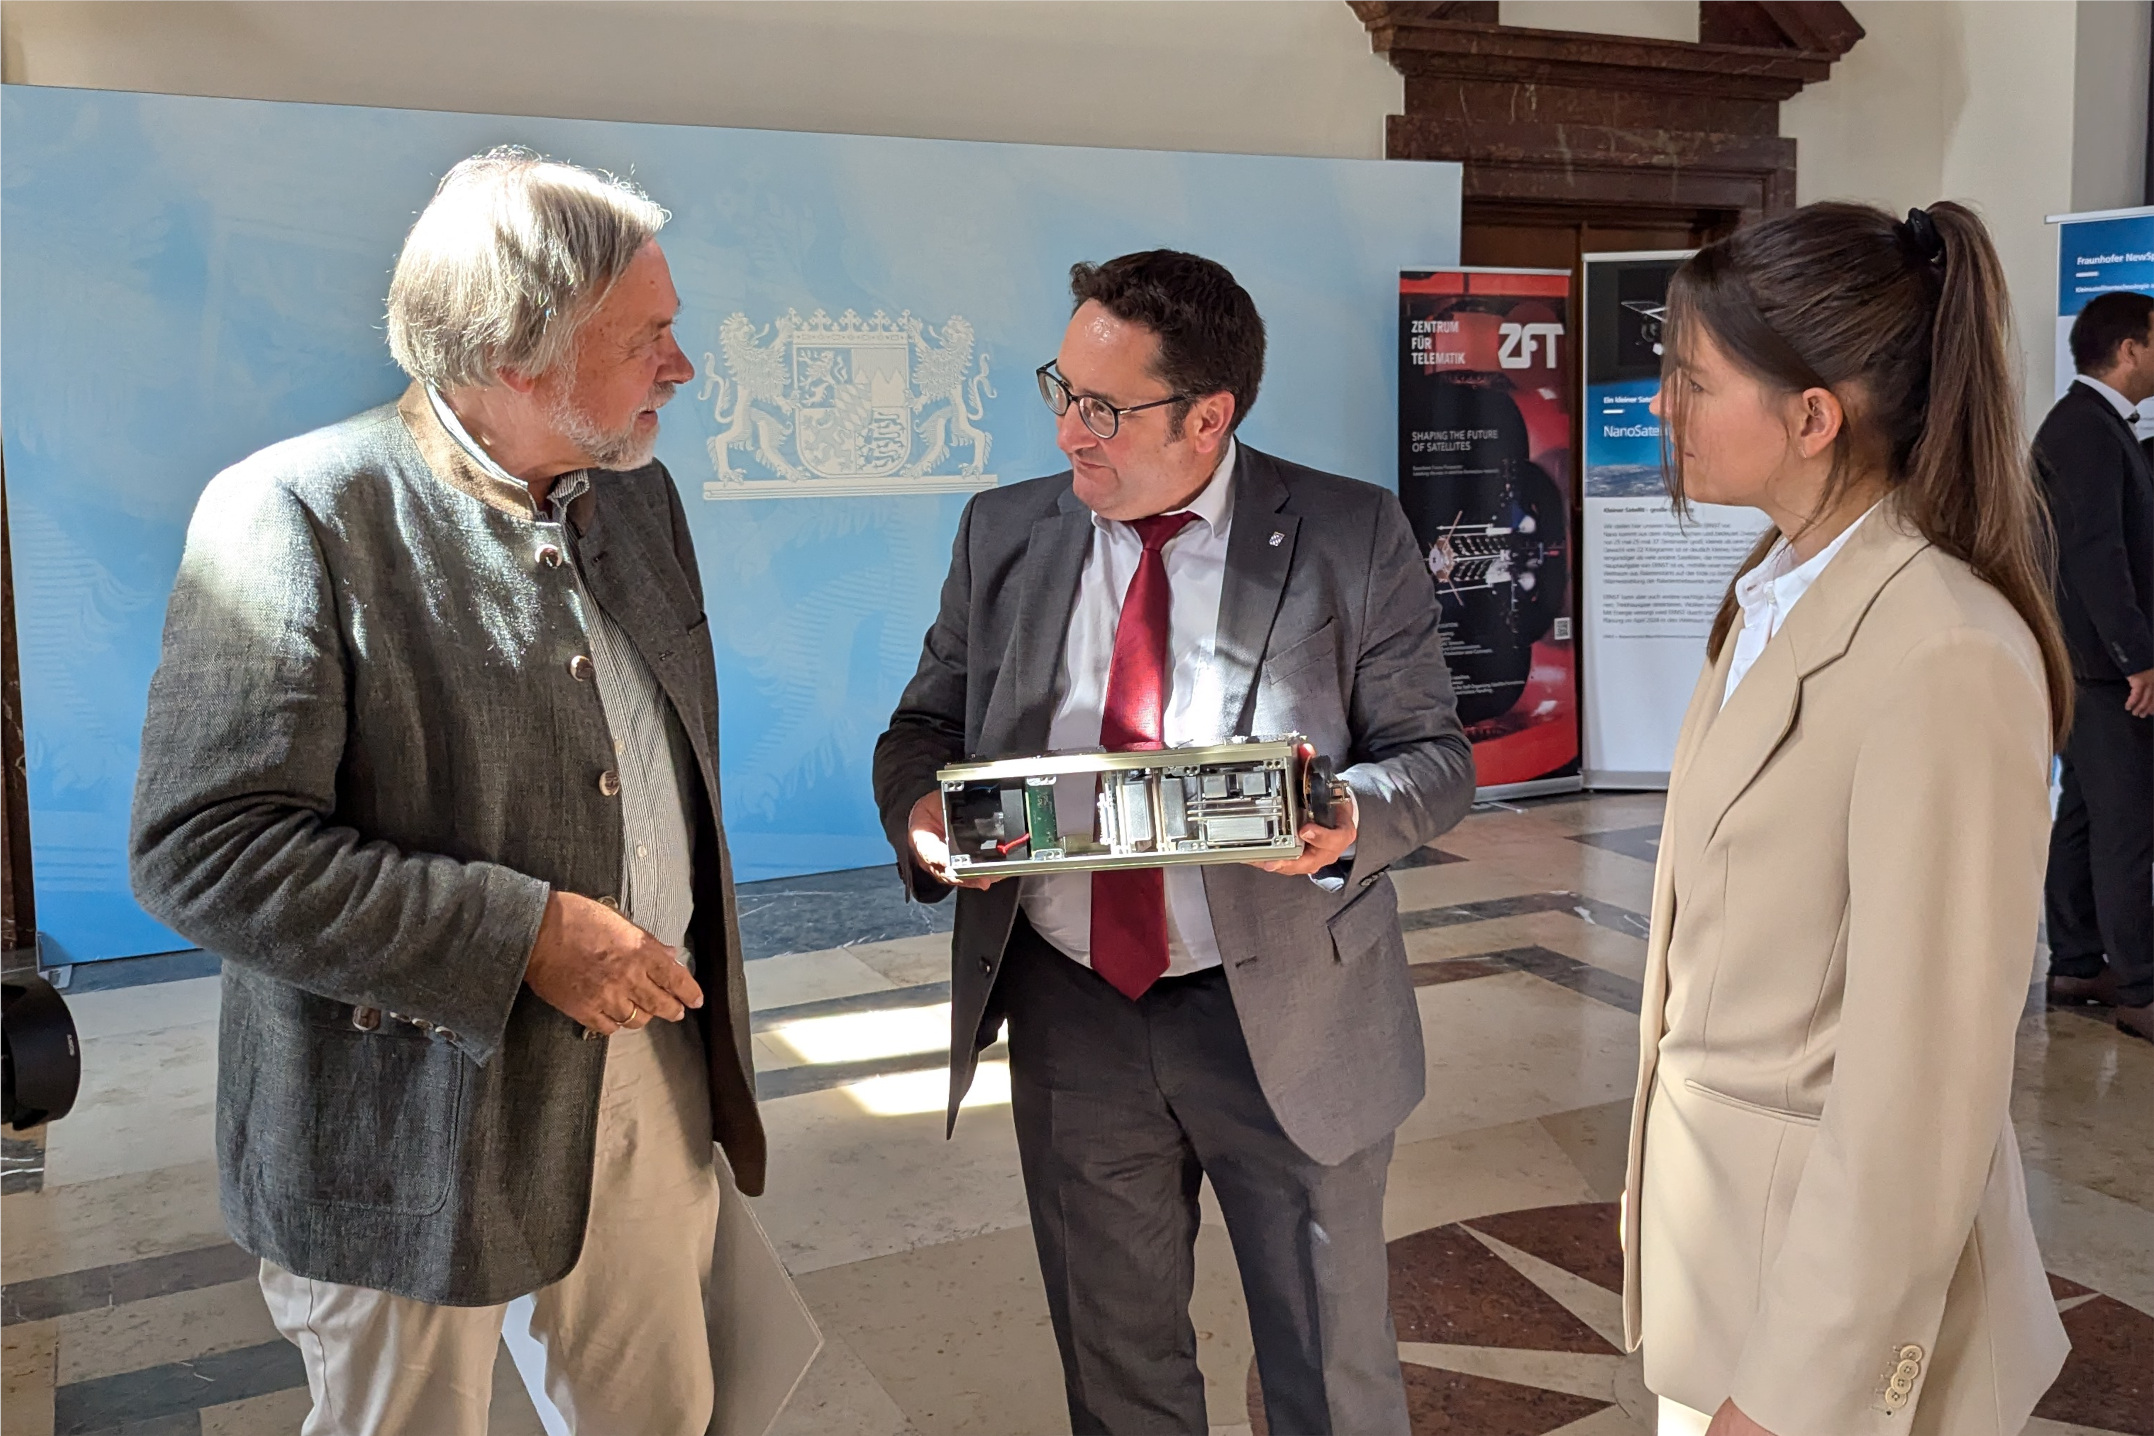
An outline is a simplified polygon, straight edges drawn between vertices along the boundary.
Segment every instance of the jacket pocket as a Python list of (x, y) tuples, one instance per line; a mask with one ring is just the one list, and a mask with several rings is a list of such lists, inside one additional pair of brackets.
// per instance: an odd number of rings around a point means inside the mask
[(1386, 877), (1359, 894), (1335, 912), (1327, 921), (1336, 961), (1343, 963), (1353, 961), (1388, 943), (1401, 943), (1395, 886)]
[(1705, 1086), (1694, 1079), (1685, 1078), (1684, 1085), (1687, 1090), (1703, 1098), (1737, 1110), (1782, 1121), (1815, 1127), (1822, 1119), (1819, 1115), (1799, 1112), (1752, 1102)]
[(1294, 642), (1275, 653), (1267, 653), (1262, 664), (1262, 681), (1270, 685), (1283, 686), (1292, 678), (1321, 663), (1334, 665), (1338, 649), (1336, 620), (1328, 620), (1316, 632)]
[(283, 1104), (256, 1104), (247, 1116), (263, 1182), (269, 1191), (307, 1201), (417, 1216), (438, 1212), (447, 1201), (458, 1156), (467, 1061), (449, 1043), (429, 1039), (403, 1024), (386, 1021), (375, 1031), (311, 1029), (305, 1033), (296, 1082), (282, 1087)]

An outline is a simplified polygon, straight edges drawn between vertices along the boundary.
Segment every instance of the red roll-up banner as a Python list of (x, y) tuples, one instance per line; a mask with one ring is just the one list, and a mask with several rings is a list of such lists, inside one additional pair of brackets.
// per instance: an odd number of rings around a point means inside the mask
[(1461, 269), (1403, 272), (1400, 281), (1399, 493), (1438, 590), (1445, 656), (1476, 759), (1477, 785), (1485, 797), (1576, 790), (1581, 782), (1574, 613), (1572, 499), (1574, 359), (1571, 276), (1567, 271)]

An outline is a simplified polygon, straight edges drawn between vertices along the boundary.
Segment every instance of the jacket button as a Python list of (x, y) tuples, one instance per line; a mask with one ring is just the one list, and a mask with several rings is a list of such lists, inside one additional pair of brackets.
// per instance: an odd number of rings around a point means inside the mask
[(539, 546), (535, 556), (538, 562), (549, 568), (559, 568), (563, 561), (562, 551), (556, 546), (551, 544)]
[(352, 1010), (351, 1017), (352, 1027), (363, 1032), (372, 1032), (379, 1028), (381, 1020), (381, 1011), (377, 1008), (356, 1005)]
[(595, 668), (588, 655), (577, 654), (568, 662), (568, 670), (572, 677), (578, 681), (589, 681), (594, 676)]
[(600, 905), (616, 912), (620, 909), (620, 902), (615, 896), (607, 895), (598, 899)]
[(1919, 1362), (1923, 1359), (1924, 1351), (1920, 1345), (1909, 1343), (1901, 1347), (1897, 1354), (1899, 1362)]
[(618, 796), (621, 791), (621, 781), (617, 771), (608, 768), (599, 775), (597, 785), (601, 794), (609, 798)]

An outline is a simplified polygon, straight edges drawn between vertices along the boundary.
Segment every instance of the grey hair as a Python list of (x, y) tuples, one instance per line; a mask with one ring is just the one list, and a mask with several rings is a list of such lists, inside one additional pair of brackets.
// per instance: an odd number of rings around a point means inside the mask
[(495, 383), (504, 369), (534, 377), (548, 373), (572, 356), (578, 330), (638, 253), (664, 226), (670, 215), (625, 180), (548, 159), (522, 147), (504, 146), (459, 162), (442, 179), (433, 198), (410, 230), (396, 264), (388, 298), (388, 342), (394, 359), (413, 378), (442, 390)]

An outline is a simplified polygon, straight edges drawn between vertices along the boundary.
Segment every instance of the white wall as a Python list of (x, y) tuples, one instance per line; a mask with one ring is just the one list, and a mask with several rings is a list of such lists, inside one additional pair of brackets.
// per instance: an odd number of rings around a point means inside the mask
[(2150, 46), (2154, 7), (2145, 0), (2080, 0), (2076, 7), (2077, 21), (2072, 210), (2081, 211), (2129, 207), (2145, 203), (2145, 159)]
[(0, 8), (0, 68), (9, 82), (481, 112), (935, 137), (1380, 159), (1385, 117), (1404, 108), (1402, 78), (1371, 49), (1364, 26), (1340, 0), (1232, 0), (1170, 4), (1107, 0), (964, 3), (930, 0), (717, 3), (565, 0), (378, 0), (86, 3), (76, 0), (10, 0)]
[(1861, 200), (1899, 209), (1937, 198), (1944, 153), (1941, 52), (1947, 5), (1918, 0), (1854, 0), (1850, 8), (1867, 33), (1822, 81), (1781, 105), (1781, 131), (1798, 144), (1798, 200), (1804, 204), (1827, 198)]
[(1957, 59), (1946, 71), (1946, 142), (1940, 195), (1972, 198), (1988, 220), (2011, 287), (2017, 336), (2023, 352), (2024, 416), (2030, 432), (2055, 400), (2054, 369), (2057, 231), (2045, 218), (2071, 207), (2077, 6), (2041, 0), (1981, 0), (1952, 7), (1944, 53)]
[[(2073, 208), (2080, 95), (2082, 5), (2066, 0), (1850, 0), (1850, 8), (1868, 32), (1830, 77), (1782, 106), (1782, 130), (1799, 142), (1799, 200), (1862, 199), (1899, 211), (1946, 197), (1972, 203), (1990, 224), (2011, 288), (2022, 357), (2025, 419), (2036, 423), (2052, 401), (2056, 236), (2045, 216)], [(2142, 0), (2108, 0), (2094, 9), (2144, 12)], [(2142, 86), (2146, 65), (2143, 40), (2138, 62)], [(2136, 124), (2144, 127), (2143, 99)]]

